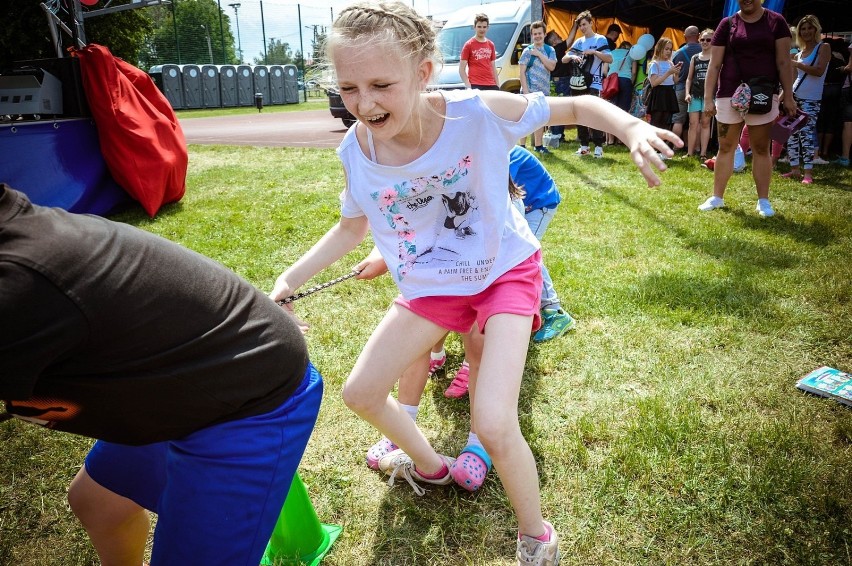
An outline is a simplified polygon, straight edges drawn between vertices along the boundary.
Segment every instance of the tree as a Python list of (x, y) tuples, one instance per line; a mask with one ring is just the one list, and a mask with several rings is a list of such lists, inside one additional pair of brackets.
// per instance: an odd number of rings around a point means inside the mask
[[(216, 64), (232, 64), (237, 62), (234, 36), (230, 26), (230, 19), (219, 8), (215, 0), (172, 0), (172, 5), (151, 8), (152, 30), (148, 37), (140, 59), (143, 68), (166, 63), (182, 64), (187, 63), (201, 64), (210, 62), (211, 56)], [(220, 13), (222, 23), (223, 33), (220, 32)], [(223, 34), (224, 36), (224, 59), (223, 56)]]
[(271, 37), (268, 45), (265, 59), (262, 54), (254, 58), (255, 64), (294, 64), (294, 59), (293, 54), (289, 44), (280, 40)]
[[(52, 42), (46, 15), (36, 1), (7, 2), (4, 6), (3, 32), (0, 36), (0, 68), (10, 68), (14, 61), (57, 57), (56, 50)], [(147, 10), (140, 9), (120, 12), (84, 19), (84, 30), (88, 42), (104, 45), (115, 55), (133, 63), (137, 62), (139, 53), (151, 24)], [(62, 47), (66, 48), (72, 45), (72, 38), (63, 32), (61, 38)], [(59, 12), (59, 18), (71, 28), (71, 16), (65, 12)]]

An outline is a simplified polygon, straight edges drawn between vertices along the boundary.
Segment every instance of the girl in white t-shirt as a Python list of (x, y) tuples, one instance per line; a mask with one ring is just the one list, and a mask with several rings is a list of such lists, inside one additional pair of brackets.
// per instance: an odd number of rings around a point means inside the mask
[(521, 432), (516, 410), (530, 333), (539, 324), (540, 254), (538, 242), (505, 190), (509, 172), (509, 150), (519, 138), (548, 123), (573, 125), (580, 117), (589, 127), (618, 132), (650, 187), (660, 184), (654, 169), (666, 169), (656, 152), (672, 153), (665, 141), (681, 145), (673, 134), (654, 128), (595, 97), (558, 98), (487, 91), (425, 91), (437, 66), (437, 46), (433, 23), (402, 3), (355, 4), (341, 11), (328, 37), (327, 48), (345, 107), (358, 119), (337, 150), (346, 175), (341, 219), (303, 256), (279, 276), (270, 297), (280, 301), (354, 248), (370, 233), (401, 293), (367, 342), (343, 389), (345, 404), (401, 448), (380, 459), (379, 468), (390, 475), (389, 483), (405, 479), (419, 495), (425, 491), (420, 484), (451, 484), (452, 458), (438, 454), (389, 392), (401, 374), (448, 331), (467, 332), (476, 322), (484, 338), (479, 364), (470, 371), (471, 418), (501, 480), (519, 521), (518, 560), (527, 560), (538, 552), (546, 565), (558, 561), (557, 533), (542, 517), (536, 462)]
[(651, 117), (650, 124), (665, 129), (670, 129), (672, 116), (679, 108), (674, 84), (678, 81), (681, 68), (681, 63), (675, 64), (672, 61), (673, 42), (667, 38), (660, 38), (655, 47), (653, 57), (648, 68), (648, 75), (653, 89), (649, 98), (647, 109)]

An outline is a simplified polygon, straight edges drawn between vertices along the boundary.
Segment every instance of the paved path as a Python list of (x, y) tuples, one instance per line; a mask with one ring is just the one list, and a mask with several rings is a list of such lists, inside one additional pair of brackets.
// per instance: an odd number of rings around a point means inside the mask
[(269, 113), (264, 112), (248, 115), (196, 118), (189, 118), (180, 120), (187, 142), (193, 144), (245, 145), (271, 147), (292, 147), (337, 148), (346, 130), (340, 119), (333, 118), (327, 109)]

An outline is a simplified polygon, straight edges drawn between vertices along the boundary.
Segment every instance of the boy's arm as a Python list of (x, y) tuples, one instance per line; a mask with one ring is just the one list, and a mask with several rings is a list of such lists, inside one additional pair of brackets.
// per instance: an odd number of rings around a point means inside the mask
[(281, 300), (290, 295), (313, 276), (332, 264), (361, 243), (366, 236), (369, 226), (366, 215), (353, 218), (341, 217), (340, 221), (327, 232), (315, 245), (277, 278), (275, 285), (269, 296), (276, 301)]
[(471, 84), (467, 72), (468, 61), (465, 59), (460, 59), (459, 64), (458, 71), (461, 79), (467, 88), (471, 88)]

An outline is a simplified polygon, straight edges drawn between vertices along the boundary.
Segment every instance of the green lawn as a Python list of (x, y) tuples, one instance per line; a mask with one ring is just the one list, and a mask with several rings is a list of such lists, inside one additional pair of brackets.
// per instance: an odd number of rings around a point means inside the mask
[[(544, 240), (544, 256), (564, 305), (578, 319), (577, 331), (550, 343), (531, 345), (521, 400), (521, 424), (538, 463), (545, 514), (560, 531), (564, 565), (852, 564), (852, 412), (836, 403), (800, 393), (793, 385), (798, 377), (823, 364), (852, 371), (852, 172), (831, 166), (819, 167), (811, 187), (775, 177), (771, 197), (778, 216), (759, 219), (750, 173), (732, 177), (724, 210), (700, 214), (696, 208), (710, 192), (712, 174), (693, 161), (672, 160), (661, 188), (647, 189), (622, 148), (609, 148), (603, 160), (574, 157), (574, 143), (544, 160), (562, 190), (563, 202)], [(474, 495), (457, 488), (435, 488), (420, 499), (403, 483), (391, 488), (364, 464), (364, 453), (380, 436), (343, 405), (339, 391), (362, 345), (396, 293), (386, 277), (368, 282), (350, 280), (297, 302), (297, 313), (313, 325), (308, 337), (312, 359), (326, 378), (326, 391), (320, 417), (300, 470), (321, 521), (345, 527), (325, 565), (513, 564), (515, 521), (496, 474)], [(333, 150), (192, 146), (186, 197), (151, 220), (136, 210), (115, 217), (174, 240), (223, 262), (263, 290), (337, 220), (343, 175)], [(91, 442), (10, 421), (0, 425), (3, 455), (0, 471), (0, 565), (96, 565), (94, 554), (67, 508), (63, 493)], [(440, 451), (455, 454), (466, 442), (468, 401), (445, 399), (442, 393), (463, 356), (458, 339), (448, 341), (449, 369), (428, 384), (418, 421)], [(370, 248), (369, 243), (316, 278), (315, 284), (345, 273)]]

